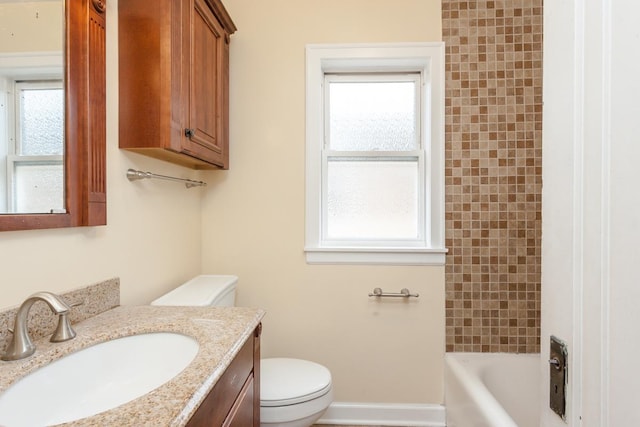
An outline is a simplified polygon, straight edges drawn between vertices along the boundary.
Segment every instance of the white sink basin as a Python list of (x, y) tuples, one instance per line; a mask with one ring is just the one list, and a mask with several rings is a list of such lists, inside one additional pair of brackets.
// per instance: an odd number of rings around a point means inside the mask
[(39, 369), (19, 380), (0, 395), (0, 425), (15, 426), (42, 426), (67, 422), (94, 415), (123, 404), (146, 394), (175, 377), (195, 358), (200, 345), (192, 338), (181, 334), (164, 332), (143, 334), (116, 339), (92, 346), (66, 356)]

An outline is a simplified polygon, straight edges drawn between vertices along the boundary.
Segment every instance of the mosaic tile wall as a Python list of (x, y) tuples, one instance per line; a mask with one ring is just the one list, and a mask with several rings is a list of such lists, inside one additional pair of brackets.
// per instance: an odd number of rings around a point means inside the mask
[(542, 84), (542, 0), (488, 0), (468, 1), (442, 0), (443, 38), (446, 44), (446, 245), (449, 249), (446, 266), (446, 351), (483, 352), (538, 352), (540, 332), (540, 297)]

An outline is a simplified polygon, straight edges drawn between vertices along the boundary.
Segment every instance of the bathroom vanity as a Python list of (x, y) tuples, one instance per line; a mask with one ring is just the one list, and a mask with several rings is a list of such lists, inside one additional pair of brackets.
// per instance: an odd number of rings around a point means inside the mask
[[(0, 362), (0, 396), (19, 379), (56, 360), (99, 343), (133, 335), (167, 332), (181, 334), (193, 338), (199, 345), (196, 356), (185, 368), (166, 383), (139, 397), (99, 413), (70, 421), (68, 425), (77, 426), (102, 425), (216, 426), (259, 426), (259, 373), (261, 320), (265, 312), (259, 309), (236, 307), (221, 307), (120, 306), (73, 325), (77, 335), (74, 339), (61, 343), (50, 343), (47, 337), (35, 340), (36, 352), (31, 357), (11, 362)], [(28, 402), (31, 408), (39, 407), (39, 401)], [(63, 387), (57, 394), (66, 394)]]

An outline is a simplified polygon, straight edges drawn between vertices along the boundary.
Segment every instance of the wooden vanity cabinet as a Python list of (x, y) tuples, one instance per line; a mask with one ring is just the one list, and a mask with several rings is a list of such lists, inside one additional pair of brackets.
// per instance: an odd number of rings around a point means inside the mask
[(119, 144), (121, 148), (197, 169), (228, 169), (229, 155), (228, 129), (229, 41), (236, 28), (220, 0), (125, 0), (118, 3), (119, 50)]
[(202, 403), (188, 423), (187, 427), (250, 427), (260, 427), (260, 343), (261, 325), (257, 326), (252, 337), (247, 340), (228, 368)]

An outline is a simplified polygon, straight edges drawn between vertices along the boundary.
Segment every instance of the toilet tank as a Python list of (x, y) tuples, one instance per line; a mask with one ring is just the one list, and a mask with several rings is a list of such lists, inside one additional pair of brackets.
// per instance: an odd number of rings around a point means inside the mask
[(178, 306), (235, 306), (236, 285), (238, 280), (238, 276), (228, 275), (199, 275), (174, 289), (166, 294), (151, 302), (151, 305)]

